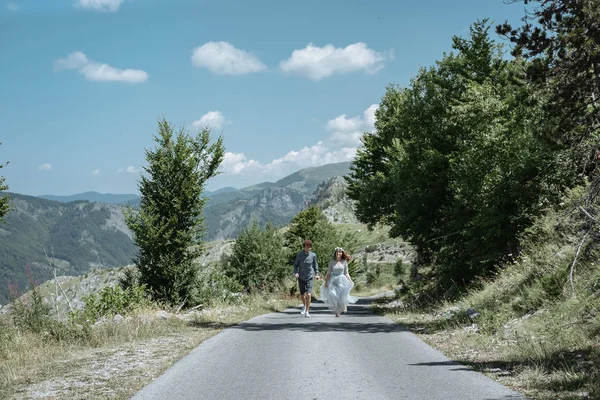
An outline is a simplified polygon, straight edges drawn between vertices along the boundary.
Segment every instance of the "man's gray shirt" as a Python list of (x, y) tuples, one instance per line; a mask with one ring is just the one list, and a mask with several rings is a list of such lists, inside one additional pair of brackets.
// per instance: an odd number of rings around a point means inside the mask
[[(310, 279), (315, 275), (318, 275), (318, 265), (317, 258), (316, 254), (311, 251), (307, 254), (305, 251), (300, 251), (296, 256), (293, 266), (294, 266), (294, 274), (299, 273), (299, 279), (306, 281)], [(312, 274), (314, 269), (314, 275)]]

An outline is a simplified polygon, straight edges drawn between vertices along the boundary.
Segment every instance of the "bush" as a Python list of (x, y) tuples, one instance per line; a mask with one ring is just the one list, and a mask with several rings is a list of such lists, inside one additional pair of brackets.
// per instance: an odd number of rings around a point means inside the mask
[(260, 227), (255, 219), (250, 226), (241, 231), (233, 247), (231, 256), (225, 259), (225, 264), (223, 265), (224, 275), (241, 284), (248, 292), (265, 291), (272, 291), (280, 287), (286, 276), (291, 275), (291, 269), (288, 265), (284, 249), (284, 238), (269, 222), (264, 229)]
[[(240, 304), (243, 298), (242, 293), (245, 287), (232, 277), (226, 275), (222, 269), (216, 269), (201, 279), (200, 290), (200, 298), (203, 304), (212, 304), (221, 302), (233, 304)], [(227, 257), (221, 257), (221, 262), (226, 263), (228, 259)]]
[(16, 286), (10, 286), (10, 295), (13, 306), (13, 310), (11, 315), (15, 326), (21, 329), (35, 333), (53, 332), (58, 322), (50, 316), (51, 307), (45, 303), (32, 277), (31, 271), (28, 265), (26, 269), (26, 274), (29, 280), (30, 292), (26, 295), (20, 297)]
[[(313, 242), (312, 251), (316, 254), (319, 265), (319, 273), (324, 276), (326, 274), (329, 261), (333, 256), (333, 250), (337, 247), (343, 247), (351, 256), (356, 248), (357, 242), (355, 234), (349, 233), (345, 233), (333, 224), (329, 222), (320, 209), (315, 206), (310, 207), (301, 211), (293, 218), (285, 235), (285, 242), (287, 249), (287, 255), (288, 263), (291, 265), (295, 259), (297, 253), (303, 249), (303, 242), (306, 238)], [(349, 272), (352, 277), (356, 271), (356, 264), (353, 259), (349, 264)]]
[(407, 273), (406, 266), (403, 261), (402, 259), (398, 259), (394, 265), (394, 275), (398, 280), (398, 282), (402, 282), (405, 277)]
[(149, 306), (151, 302), (145, 286), (135, 286), (124, 289), (119, 286), (106, 286), (100, 293), (87, 296), (83, 298), (85, 305), (84, 309), (74, 315), (74, 320), (79, 320), (88, 321), (92, 323), (103, 317), (110, 317), (119, 314), (124, 314), (140, 307)]
[(8, 349), (12, 346), (15, 335), (15, 329), (7, 324), (5, 321), (0, 320), (0, 360), (5, 360), (8, 353)]

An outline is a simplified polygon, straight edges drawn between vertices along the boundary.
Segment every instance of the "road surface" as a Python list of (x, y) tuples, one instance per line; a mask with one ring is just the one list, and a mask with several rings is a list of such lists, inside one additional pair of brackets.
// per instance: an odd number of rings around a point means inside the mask
[(373, 298), (364, 298), (349, 307), (349, 314), (336, 318), (319, 303), (313, 303), (311, 310), (312, 318), (305, 318), (299, 314), (300, 307), (257, 317), (228, 329), (204, 342), (175, 364), (162, 375), (134, 395), (134, 400), (225, 399), (292, 399), (297, 400), (372, 399), (466, 399), (524, 399), (523, 396), (464, 366), (454, 362), (427, 345), (416, 336), (390, 320), (369, 312), (369, 304)]

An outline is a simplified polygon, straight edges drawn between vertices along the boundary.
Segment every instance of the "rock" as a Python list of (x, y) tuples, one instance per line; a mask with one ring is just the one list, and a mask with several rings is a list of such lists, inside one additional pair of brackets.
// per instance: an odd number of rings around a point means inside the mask
[(119, 314), (116, 314), (113, 318), (113, 322), (118, 323), (120, 323), (124, 321), (124, 317)]
[(161, 319), (165, 320), (169, 318), (169, 313), (163, 310), (159, 310), (155, 315), (155, 316), (157, 319)]
[(474, 319), (476, 318), (481, 314), (475, 310), (471, 308), (468, 308), (466, 311), (467, 316), (471, 319)]

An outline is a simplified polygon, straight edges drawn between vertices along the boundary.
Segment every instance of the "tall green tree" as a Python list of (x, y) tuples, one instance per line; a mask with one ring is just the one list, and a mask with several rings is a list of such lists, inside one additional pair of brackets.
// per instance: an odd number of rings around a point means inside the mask
[(536, 88), (527, 83), (524, 73), (526, 63), (509, 61), (504, 56), (501, 45), (490, 39), (487, 19), (473, 24), (468, 38), (453, 37), (454, 53), (446, 55), (431, 68), (421, 69), (408, 88), (389, 87), (376, 113), (376, 132), (365, 134), (348, 178), (349, 196), (357, 202), (357, 215), (361, 221), (372, 225), (381, 222), (391, 225), (391, 235), (404, 237), (416, 246), (423, 262), (434, 262), (440, 290), (444, 291), (455, 284), (463, 286), (478, 276), (489, 274), (500, 260), (518, 251), (517, 236), (543, 208), (553, 203), (574, 174), (571, 169), (557, 174), (556, 168), (561, 162), (561, 155), (538, 139), (541, 127), (535, 122), (540, 120), (547, 97)]
[(308, 239), (313, 242), (313, 250), (318, 258), (321, 269), (326, 267), (329, 260), (333, 255), (333, 251), (337, 246), (342, 247), (351, 254), (355, 249), (357, 241), (353, 234), (344, 232), (338, 227), (327, 219), (321, 210), (315, 204), (301, 211), (291, 220), (285, 235), (285, 244), (288, 249), (288, 262), (291, 264), (294, 260), (297, 253), (303, 249), (303, 240)]
[[(0, 196), (0, 221), (4, 221), (4, 217), (8, 212), (10, 208), (9, 202), (10, 198), (6, 195), (3, 196)], [(4, 191), (8, 189), (8, 185), (4, 184), (5, 180), (5, 177), (1, 176), (0, 177), (0, 192)], [(8, 161), (5, 165), (0, 164), (0, 169), (8, 165)], [(0, 141), (0, 145), (2, 144)]]
[(301, 250), (303, 247), (303, 241), (307, 239), (314, 241), (316, 241), (318, 234), (318, 224), (327, 222), (327, 219), (320, 209), (315, 204), (299, 212), (293, 217), (288, 226), (288, 230), (284, 233), (285, 241), (285, 245), (290, 249), (295, 250), (293, 249)]
[(206, 199), (202, 196), (205, 182), (218, 173), (217, 169), (223, 159), (224, 149), (222, 135), (211, 145), (209, 131), (205, 128), (194, 137), (188, 135), (186, 131), (182, 128), (175, 132), (173, 127), (163, 117), (158, 123), (158, 135), (155, 135), (156, 149), (145, 151), (148, 165), (144, 168), (148, 176), (143, 175), (138, 185), (141, 196), (139, 209), (135, 211), (129, 209), (126, 213), (127, 224), (134, 234), (134, 240), (140, 250), (134, 261), (139, 271), (140, 284), (146, 284), (155, 299), (173, 304), (196, 301), (198, 272), (194, 259), (201, 254), (205, 228), (202, 214)]
[(359, 220), (372, 226), (379, 222), (392, 225), (392, 236), (402, 235), (415, 245), (425, 261), (440, 247), (430, 239), (447, 233), (441, 224), (445, 207), (451, 196), (448, 186), (450, 160), (466, 133), (461, 127), (449, 123), (451, 111), (450, 106), (458, 101), (468, 89), (470, 83), (495, 79), (507, 63), (502, 57), (501, 46), (493, 42), (488, 34), (489, 25), (485, 19), (472, 25), (469, 38), (453, 37), (453, 49), (458, 51), (444, 56), (434, 67), (422, 68), (407, 88), (389, 86), (376, 112), (375, 133), (364, 133), (361, 146), (346, 178), (348, 185), (348, 196), (357, 202), (356, 213)]

